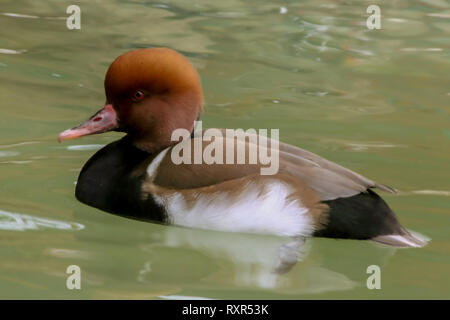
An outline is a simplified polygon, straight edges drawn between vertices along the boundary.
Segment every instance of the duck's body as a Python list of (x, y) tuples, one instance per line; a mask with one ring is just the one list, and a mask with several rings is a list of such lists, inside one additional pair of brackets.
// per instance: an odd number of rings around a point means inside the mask
[[(185, 142), (171, 141), (170, 134), (179, 127), (193, 133), (193, 122), (198, 116), (202, 106), (202, 99), (199, 81), (194, 69), (182, 56), (169, 49), (144, 49), (130, 52), (120, 57), (111, 65), (105, 80), (107, 103), (104, 108), (81, 126), (68, 130), (60, 135), (60, 140), (112, 130), (125, 131), (127, 136), (106, 146), (95, 154), (83, 167), (76, 186), (76, 197), (82, 202), (105, 211), (132, 218), (178, 225), (226, 231), (263, 233), (287, 236), (316, 236), (337, 238), (368, 239), (399, 246), (422, 246), (426, 242), (412, 235), (401, 226), (390, 208), (371, 188), (377, 188), (390, 192), (394, 190), (369, 179), (302, 149), (281, 142), (279, 146), (279, 169), (275, 175), (260, 175), (261, 163), (249, 164), (175, 164), (171, 156), (176, 144)], [(191, 135), (191, 141), (199, 139), (201, 144), (208, 144), (198, 135)], [(235, 141), (244, 145), (248, 151), (251, 141)]]
[[(387, 191), (393, 190), (369, 180), (355, 173), (301, 149), (283, 144), (280, 151), (282, 164), (278, 174), (273, 176), (262, 176), (258, 174), (259, 166), (210, 166), (182, 165), (175, 167), (170, 160), (171, 147), (156, 154), (151, 154), (137, 148), (126, 137), (108, 145), (96, 153), (84, 166), (77, 181), (76, 196), (81, 202), (108, 212), (135, 219), (223, 231), (262, 233), (286, 236), (315, 236), (354, 239), (370, 239), (385, 243), (408, 246), (418, 245), (401, 226), (387, 204), (369, 188), (379, 187)], [(309, 175), (310, 182), (317, 190), (313, 189), (301, 181), (301, 176), (313, 168), (331, 175), (340, 177), (340, 180), (315, 180)], [(341, 187), (340, 193), (356, 193), (346, 197), (339, 197), (333, 184), (342, 184), (345, 179), (354, 182), (353, 189)], [(328, 168), (324, 168), (321, 162), (328, 162)], [(365, 189), (359, 193), (359, 188)]]

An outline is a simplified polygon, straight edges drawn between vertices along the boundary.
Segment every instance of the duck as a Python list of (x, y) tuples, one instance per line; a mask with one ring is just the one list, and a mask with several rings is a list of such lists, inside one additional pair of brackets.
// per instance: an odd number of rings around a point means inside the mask
[[(342, 166), (296, 146), (269, 139), (269, 146), (277, 146), (278, 171), (269, 175), (261, 174), (262, 162), (250, 163), (207, 162), (193, 163), (174, 161), (173, 153), (183, 144), (206, 146), (211, 142), (195, 129), (203, 109), (203, 93), (199, 74), (188, 59), (173, 49), (165, 48), (142, 48), (129, 51), (116, 58), (108, 68), (104, 81), (106, 101), (103, 107), (85, 122), (58, 135), (59, 142), (84, 136), (112, 131), (123, 132), (125, 136), (101, 148), (85, 163), (76, 182), (75, 195), (80, 202), (115, 215), (154, 223), (229, 232), (253, 233), (292, 237), (321, 237), (337, 239), (370, 240), (387, 246), (404, 247), (423, 247), (428, 241), (403, 227), (394, 212), (375, 190), (396, 194), (396, 189), (376, 182)], [(236, 143), (249, 153), (255, 146), (255, 139), (236, 139)], [(174, 140), (173, 133), (178, 129), (189, 135)], [(230, 138), (217, 135), (214, 140), (227, 142)], [(254, 138), (264, 141), (259, 134), (252, 133)], [(188, 146), (183, 150), (194, 150)], [(225, 129), (216, 129), (223, 133)]]

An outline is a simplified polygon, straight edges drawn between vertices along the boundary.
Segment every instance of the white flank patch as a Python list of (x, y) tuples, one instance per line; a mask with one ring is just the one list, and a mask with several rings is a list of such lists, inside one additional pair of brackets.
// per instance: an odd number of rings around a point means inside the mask
[(278, 180), (262, 185), (254, 183), (249, 183), (241, 194), (236, 197), (224, 192), (218, 192), (207, 194), (199, 194), (194, 204), (188, 206), (182, 194), (176, 193), (166, 197), (153, 195), (156, 201), (166, 208), (170, 223), (176, 225), (231, 232), (237, 232), (271, 234), (283, 236), (310, 236), (314, 230), (312, 218), (308, 215), (308, 209), (303, 207), (299, 199), (291, 200), (286, 199), (292, 192), (290, 187)]

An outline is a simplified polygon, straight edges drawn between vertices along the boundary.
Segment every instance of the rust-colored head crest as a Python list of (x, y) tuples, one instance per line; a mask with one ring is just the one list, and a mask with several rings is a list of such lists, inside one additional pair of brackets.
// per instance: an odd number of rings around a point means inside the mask
[(66, 131), (60, 135), (60, 141), (85, 135), (114, 130), (126, 132), (136, 146), (147, 151), (154, 152), (166, 147), (171, 144), (171, 135), (174, 129), (182, 128), (192, 131), (194, 123), (202, 109), (203, 100), (200, 79), (194, 67), (185, 57), (173, 50), (166, 48), (153, 48), (132, 50), (116, 58), (107, 71), (104, 84), (106, 97), (105, 107), (83, 124), (77, 127)]

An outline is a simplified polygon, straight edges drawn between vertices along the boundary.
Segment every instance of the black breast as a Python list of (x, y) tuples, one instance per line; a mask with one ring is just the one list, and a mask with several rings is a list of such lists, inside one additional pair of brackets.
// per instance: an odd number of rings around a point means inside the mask
[(160, 206), (150, 197), (144, 201), (141, 196), (141, 187), (145, 174), (145, 170), (136, 174), (136, 169), (152, 155), (136, 148), (125, 137), (104, 147), (92, 156), (84, 166), (80, 174), (77, 182), (75, 194), (78, 200), (90, 206), (115, 214), (131, 218), (142, 220), (166, 222), (166, 216), (162, 207)]

